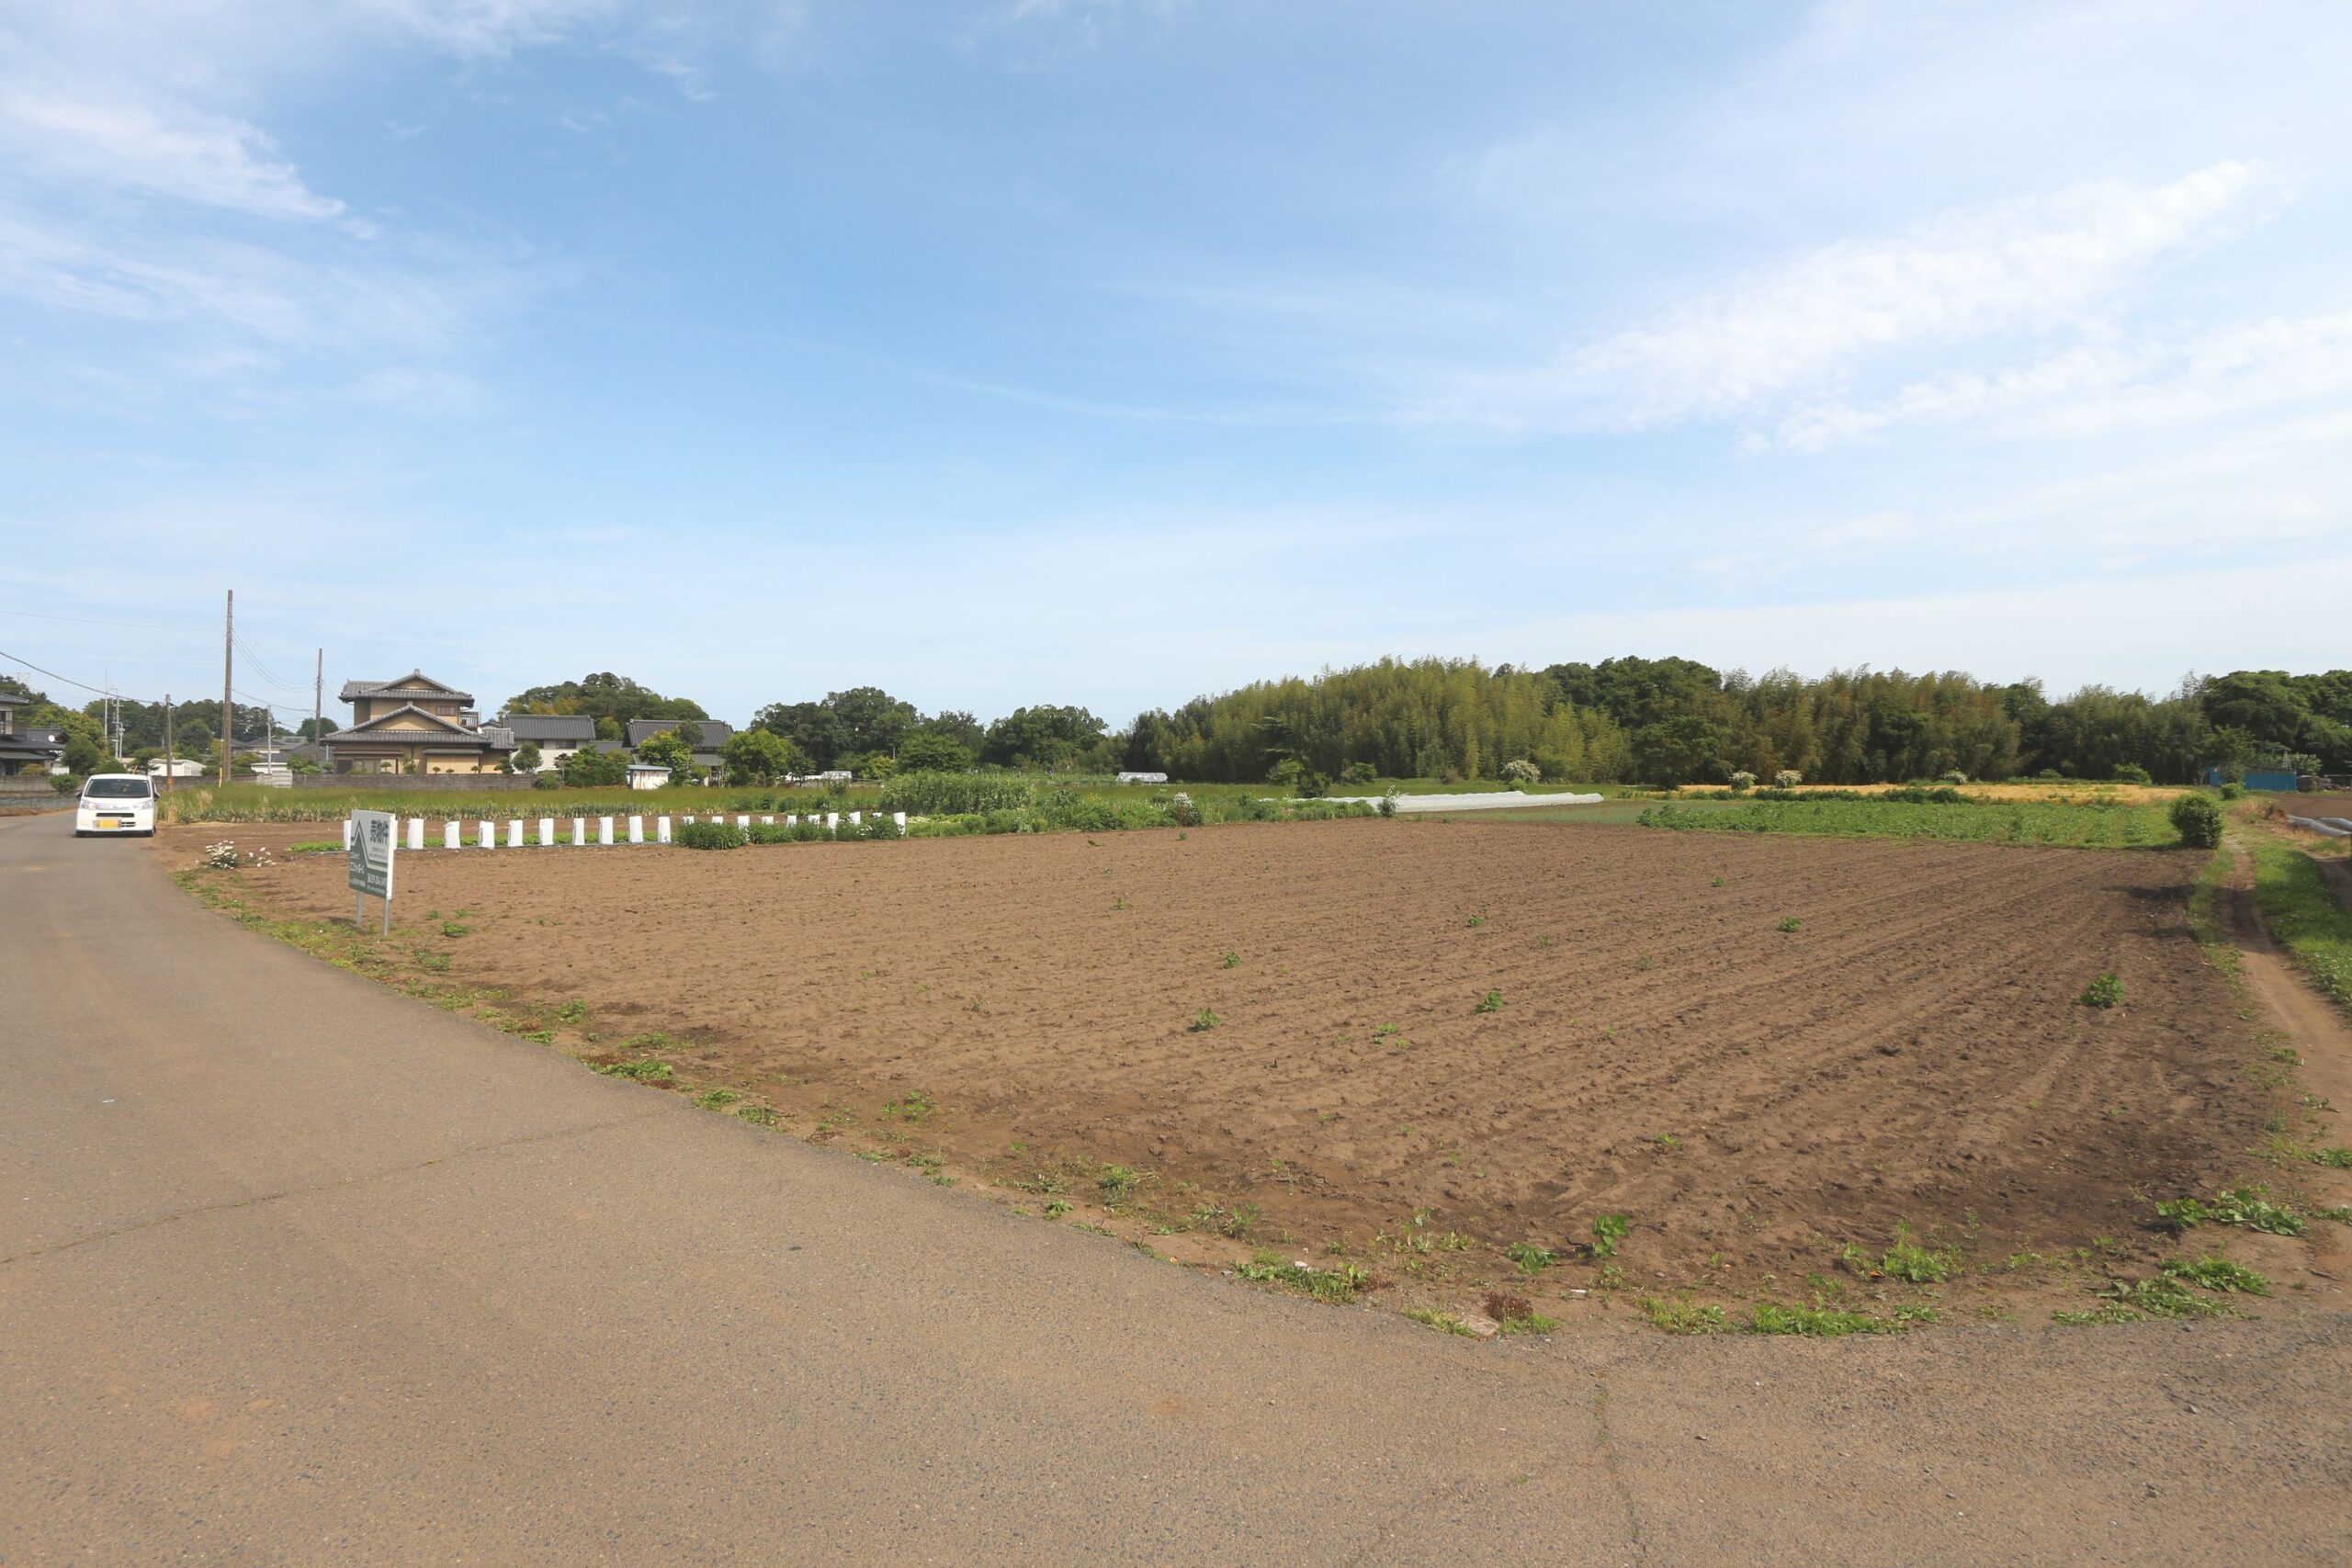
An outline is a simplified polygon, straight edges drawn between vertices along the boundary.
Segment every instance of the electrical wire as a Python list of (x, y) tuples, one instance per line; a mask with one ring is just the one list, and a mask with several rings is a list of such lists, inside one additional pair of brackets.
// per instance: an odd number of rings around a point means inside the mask
[(1, 649), (0, 659), (51, 679), (103, 697), (118, 700), (144, 701), (143, 699), (129, 698), (118, 690), (91, 685), (67, 677)]

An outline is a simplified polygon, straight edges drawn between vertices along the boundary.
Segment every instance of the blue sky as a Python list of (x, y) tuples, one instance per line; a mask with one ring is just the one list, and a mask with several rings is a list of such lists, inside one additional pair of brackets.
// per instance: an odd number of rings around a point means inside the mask
[(2343, 666), (2352, 621), (2352, 9), (2338, 4), (1408, 4), (1402, 0), (956, 0), (639, 5), (624, 0), (30, 0), (0, 12), (0, 650), (138, 695), (217, 694), (220, 591), (236, 588), (253, 696), (304, 706), (312, 649), (324, 646), (329, 684), (423, 666), (493, 703), (525, 685), (610, 668), (741, 721), (762, 704), (874, 682), (929, 709), (1080, 702), (1112, 720), (1256, 678), (1400, 653), (1532, 662), (1678, 652), (1728, 667), (1906, 666), (2165, 690), (2189, 669)]

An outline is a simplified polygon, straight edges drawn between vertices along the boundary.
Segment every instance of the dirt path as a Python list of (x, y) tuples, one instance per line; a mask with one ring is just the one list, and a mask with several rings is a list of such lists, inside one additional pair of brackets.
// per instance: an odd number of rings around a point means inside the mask
[[(2238, 853), (2222, 904), (2227, 933), (2238, 953), (2238, 970), (2244, 991), (2263, 1022), (2301, 1059), (2292, 1073), (2293, 1107), (2282, 1112), (2300, 1121), (2301, 1142), (2312, 1148), (2346, 1143), (2343, 1119), (2335, 1107), (2352, 1105), (2352, 1021), (2303, 978), (2293, 960), (2268, 934), (2253, 890), (2250, 862)], [(2318, 1225), (2311, 1233), (2312, 1271), (2324, 1278), (2352, 1280), (2352, 1252), (2341, 1225)], [(2295, 1173), (2318, 1201), (2332, 1205), (2352, 1203), (2352, 1173), (2312, 1166)]]

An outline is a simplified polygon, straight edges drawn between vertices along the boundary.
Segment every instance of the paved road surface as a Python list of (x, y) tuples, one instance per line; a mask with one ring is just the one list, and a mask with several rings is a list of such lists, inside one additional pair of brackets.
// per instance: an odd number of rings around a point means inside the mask
[(334, 971), (198, 908), (132, 843), (77, 842), (53, 817), (0, 823), (0, 1563), (1676, 1563), (2324, 1562), (2352, 1553), (2352, 1335), (2343, 1315), (2256, 1325), (1936, 1332), (1891, 1342), (1683, 1341), (1639, 1331), (1552, 1345), (1455, 1342), (1389, 1315), (1269, 1297), (682, 1105)]

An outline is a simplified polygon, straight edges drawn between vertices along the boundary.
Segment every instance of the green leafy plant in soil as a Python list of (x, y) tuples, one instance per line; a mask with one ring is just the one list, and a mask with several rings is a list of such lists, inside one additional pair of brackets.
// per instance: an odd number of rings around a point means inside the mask
[(2100, 1010), (2110, 1009), (2120, 1004), (2124, 996), (2123, 986), (2119, 977), (2111, 973), (2102, 973), (2090, 983), (2080, 998), (2082, 1005)]
[(2176, 1259), (2163, 1264), (2160, 1271), (2166, 1276), (2219, 1293), (2242, 1292), (2265, 1296), (2272, 1294), (2267, 1280), (2258, 1272), (2226, 1258), (2210, 1256), (2189, 1260)]
[(2257, 1186), (2222, 1190), (2209, 1201), (2189, 1197), (2158, 1202), (2154, 1208), (2159, 1227), (2177, 1233), (2206, 1224), (2239, 1226), (2280, 1235), (2296, 1236), (2303, 1234), (2307, 1224), (2297, 1212), (2268, 1198), (2267, 1187)]

